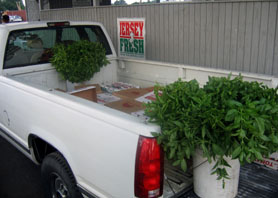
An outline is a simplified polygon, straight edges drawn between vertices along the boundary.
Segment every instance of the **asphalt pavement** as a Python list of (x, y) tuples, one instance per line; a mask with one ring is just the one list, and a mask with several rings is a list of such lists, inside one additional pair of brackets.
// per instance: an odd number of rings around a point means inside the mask
[(35, 164), (19, 151), (8, 142), (0, 136), (0, 198), (43, 198), (43, 193), (41, 181), (40, 170), (40, 166), (35, 165)]

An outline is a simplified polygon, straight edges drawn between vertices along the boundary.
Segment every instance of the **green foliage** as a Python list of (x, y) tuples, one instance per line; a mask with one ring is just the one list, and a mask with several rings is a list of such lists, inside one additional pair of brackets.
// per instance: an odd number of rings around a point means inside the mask
[(57, 44), (52, 48), (53, 56), (50, 61), (57, 71), (61, 74), (62, 78), (71, 82), (76, 83), (83, 82), (91, 79), (96, 72), (99, 72), (101, 67), (107, 65), (109, 62), (106, 57), (105, 50), (101, 43), (96, 42), (92, 42), (85, 40), (80, 40), (82, 41), (77, 41), (72, 44), (66, 45), (61, 44)]
[(16, 2), (19, 2), (20, 1), (20, 5), (22, 9), (26, 9), (25, 8), (21, 0), (3, 0), (4, 1), (0, 1), (0, 11), (13, 10), (18, 10), (17, 7)]
[[(229, 167), (229, 164), (224, 160), (224, 156), (229, 156), (235, 159), (239, 159), (241, 164), (253, 162), (256, 159), (262, 159), (262, 156), (266, 156), (278, 150), (278, 98), (277, 89), (269, 88), (262, 84), (257, 82), (244, 82), (240, 76), (234, 79), (226, 78), (210, 77), (208, 83), (202, 88), (200, 88), (197, 81), (183, 82), (180, 80), (164, 87), (156, 86), (155, 92), (157, 100), (148, 104), (145, 112), (150, 118), (151, 122), (159, 124), (162, 130), (162, 134), (154, 134), (158, 141), (163, 147), (166, 154), (167, 158), (173, 161), (173, 165), (180, 165), (184, 171), (186, 167), (184, 159), (189, 159), (194, 153), (197, 148), (202, 149), (204, 157), (208, 159), (210, 163), (213, 158), (216, 162), (212, 174), (217, 174), (218, 178), (223, 180), (229, 178), (225, 167)], [(162, 90), (162, 95), (158, 93)]]

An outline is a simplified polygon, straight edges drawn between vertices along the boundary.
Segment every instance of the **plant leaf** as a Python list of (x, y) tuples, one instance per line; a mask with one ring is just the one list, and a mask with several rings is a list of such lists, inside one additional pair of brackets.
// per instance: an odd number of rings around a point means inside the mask
[(237, 147), (233, 152), (232, 155), (232, 159), (234, 159), (238, 157), (241, 152), (241, 147)]
[(151, 132), (151, 134), (155, 137), (157, 137), (161, 134), (156, 132), (155, 132)]
[(271, 140), (267, 137), (268, 136), (262, 135), (260, 136), (260, 137), (263, 141), (267, 142)]
[(158, 136), (157, 141), (158, 144), (160, 145), (162, 143), (163, 137), (164, 136)]
[(245, 130), (241, 128), (242, 129), (240, 129), (237, 131), (239, 135), (239, 137), (243, 139), (244, 138), (246, 137), (246, 131)]
[[(231, 168), (230, 163), (229, 165), (227, 161), (223, 159), (223, 165)], [(225, 169), (225, 171), (226, 171), (226, 170)], [(226, 173), (227, 175), (227, 172)]]
[(190, 148), (188, 147), (185, 148), (186, 158), (189, 159), (190, 157)]
[(235, 109), (232, 109), (228, 111), (225, 117), (225, 121), (233, 121), (236, 116), (238, 113), (239, 112)]
[(184, 172), (186, 172), (187, 168), (187, 164), (184, 158), (183, 160), (182, 158), (181, 163), (181, 167)]
[(174, 121), (174, 124), (181, 128), (183, 128), (183, 124), (179, 121)]
[(274, 135), (272, 137), (272, 142), (276, 144), (278, 144), (278, 137)]
[(202, 128), (202, 138), (204, 138), (206, 134), (206, 129), (205, 124)]
[(243, 162), (244, 154), (242, 151), (239, 156), (240, 163), (241, 162)]
[(251, 158), (250, 160), (251, 154), (252, 153), (248, 153), (247, 158), (246, 156), (246, 161), (249, 163), (251, 163)]
[(265, 129), (264, 120), (263, 118), (255, 118), (256, 122), (258, 126), (258, 128), (260, 133), (264, 133)]
[(172, 165), (174, 166), (178, 166), (181, 162), (180, 160), (176, 160)]
[(257, 159), (262, 160), (263, 160), (263, 158), (260, 152), (256, 151), (255, 150), (255, 155)]
[(219, 145), (215, 144), (212, 145), (213, 152), (217, 155), (222, 156), (224, 153), (222, 149)]
[[(217, 160), (213, 168), (211, 169), (213, 170), (217, 168), (219, 164), (219, 161)], [(213, 172), (212, 174), (214, 174)]]
[(243, 105), (239, 102), (234, 100), (228, 100), (228, 105), (234, 107), (232, 106), (236, 106), (240, 107)]
[(175, 148), (171, 148), (169, 159), (172, 159), (174, 157), (176, 149)]
[(192, 97), (192, 100), (199, 104), (201, 103), (201, 102), (200, 98), (196, 97)]

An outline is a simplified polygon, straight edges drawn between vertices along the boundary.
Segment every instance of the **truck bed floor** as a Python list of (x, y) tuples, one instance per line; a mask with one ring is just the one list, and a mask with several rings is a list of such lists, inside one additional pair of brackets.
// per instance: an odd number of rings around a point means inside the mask
[[(244, 166), (241, 167), (238, 194), (235, 198), (277, 198), (278, 196), (278, 171), (270, 169), (260, 165), (256, 164), (252, 163), (254, 164), (248, 164)], [(173, 197), (186, 198), (200, 198), (194, 193), (192, 185), (181, 195), (175, 196)]]

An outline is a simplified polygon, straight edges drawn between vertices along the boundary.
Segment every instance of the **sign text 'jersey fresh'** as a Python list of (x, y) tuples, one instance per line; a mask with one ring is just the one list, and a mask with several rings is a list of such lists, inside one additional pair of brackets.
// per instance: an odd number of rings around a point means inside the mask
[(118, 20), (118, 44), (119, 56), (126, 57), (146, 58), (145, 57), (145, 19), (141, 18), (137, 18), (129, 19), (125, 18), (121, 18), (119, 19)]

